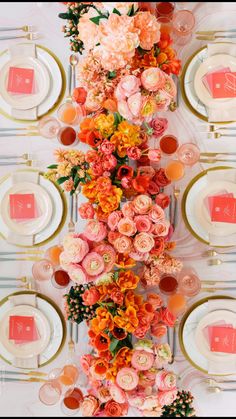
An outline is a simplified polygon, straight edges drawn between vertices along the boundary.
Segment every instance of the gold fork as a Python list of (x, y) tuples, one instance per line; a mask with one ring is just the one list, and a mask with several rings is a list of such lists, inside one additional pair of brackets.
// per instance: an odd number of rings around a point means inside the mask
[(173, 193), (175, 200), (174, 207), (173, 224), (174, 228), (175, 228), (177, 220), (178, 208), (178, 200), (180, 193), (180, 189), (175, 186), (174, 189)]
[(225, 156), (229, 156), (236, 155), (236, 152), (202, 152), (201, 151), (200, 156), (209, 157), (217, 157), (219, 155)]
[(31, 40), (31, 41), (39, 39), (39, 33), (35, 32), (37, 33), (30, 32), (25, 35), (10, 35), (0, 36), (0, 40), (18, 39), (23, 38), (28, 39), (26, 40)]
[(217, 33), (232, 32), (236, 32), (236, 29), (229, 29), (227, 30), (213, 30), (203, 31), (205, 30), (201, 31), (196, 31), (195, 34), (198, 35), (213, 35)]
[(209, 132), (214, 132), (218, 130), (236, 130), (236, 127), (232, 127), (230, 126), (224, 127), (220, 126), (216, 128), (216, 126), (211, 124), (207, 127), (207, 128)]
[(206, 40), (213, 41), (219, 38), (236, 38), (236, 34), (234, 35), (204, 35), (200, 36), (202, 35), (196, 37), (197, 40)]
[(236, 260), (227, 260), (215, 259), (211, 259), (207, 261), (208, 265), (211, 266), (215, 266), (220, 265), (224, 263), (235, 263), (236, 261)]
[(0, 282), (1, 280), (6, 281), (20, 281), (24, 283), (28, 283), (28, 281), (27, 277), (14, 278), (10, 277), (0, 277)]
[(236, 252), (221, 253), (211, 249), (212, 250), (208, 250), (202, 253), (202, 256), (211, 257), (223, 254), (235, 254), (236, 256)]
[(25, 32), (33, 32), (35, 30), (35, 26), (29, 25), (23, 25), (25, 26), (17, 27), (13, 27), (15, 26), (9, 27), (0, 27), (0, 31), (8, 31), (17, 30), (21, 30)]
[(224, 134), (217, 132), (213, 132), (209, 134), (208, 134), (207, 138), (210, 139), (217, 139), (223, 137), (236, 137), (236, 134)]
[(220, 393), (222, 391), (236, 391), (236, 388), (223, 388), (216, 386), (218, 387), (209, 387), (208, 390), (209, 392), (214, 393)]
[(221, 158), (223, 159), (216, 158), (218, 159), (214, 158), (216, 159), (210, 158), (201, 158), (200, 157), (199, 162), (209, 164), (211, 164), (219, 162), (234, 162), (235, 164), (236, 160), (234, 159), (229, 159)]
[(70, 340), (68, 342), (69, 352), (74, 352), (75, 350), (75, 345), (72, 334), (73, 334), (73, 322), (69, 320), (68, 322), (69, 324), (69, 332)]
[(69, 209), (70, 219), (68, 224), (68, 228), (69, 232), (73, 232), (75, 228), (75, 224), (73, 220), (74, 204), (74, 195), (69, 195)]

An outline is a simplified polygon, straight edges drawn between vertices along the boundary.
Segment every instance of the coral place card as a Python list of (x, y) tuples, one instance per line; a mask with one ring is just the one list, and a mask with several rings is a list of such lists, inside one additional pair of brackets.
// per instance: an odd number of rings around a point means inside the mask
[(8, 80), (7, 91), (13, 93), (30, 94), (33, 92), (34, 70), (32, 69), (14, 67), (10, 67), (9, 70)]
[(236, 72), (227, 72), (225, 73), (214, 73), (211, 75), (212, 85), (212, 94), (213, 98), (229, 98), (236, 97)]
[(210, 345), (210, 350), (213, 352), (234, 353), (236, 353), (236, 329), (228, 327), (217, 326), (213, 326), (212, 329)]
[(38, 334), (37, 329), (35, 324), (35, 320), (33, 316), (10, 316), (9, 321), (9, 340), (15, 340), (15, 343), (24, 343), (34, 341), (38, 339)]
[(232, 223), (236, 223), (236, 199), (232, 197), (222, 197), (218, 196), (213, 198), (212, 202), (211, 221), (217, 222)]
[(13, 219), (17, 220), (28, 219), (36, 218), (35, 199), (34, 194), (11, 194), (9, 195), (10, 203), (10, 218)]

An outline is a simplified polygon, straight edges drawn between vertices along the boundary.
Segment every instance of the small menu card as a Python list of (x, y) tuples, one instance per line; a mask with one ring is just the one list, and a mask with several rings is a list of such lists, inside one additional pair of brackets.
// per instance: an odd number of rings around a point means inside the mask
[(210, 350), (213, 352), (234, 353), (236, 353), (236, 329), (230, 327), (218, 326), (213, 326), (212, 328), (212, 332), (210, 342)]
[(202, 77), (202, 81), (205, 86), (208, 90), (211, 95), (212, 95), (213, 86), (212, 85), (212, 74), (215, 73), (223, 73), (230, 72), (230, 68), (229, 67), (219, 66), (212, 70), (211, 70)]
[(211, 221), (229, 223), (236, 223), (236, 199), (232, 197), (214, 196), (212, 202)]
[(224, 73), (214, 73), (211, 75), (212, 81), (212, 94), (213, 98), (227, 98), (236, 97), (236, 72), (226, 72)]
[(14, 340), (16, 344), (17, 343), (24, 343), (31, 342), (37, 340), (38, 340), (39, 337), (34, 317), (32, 316), (10, 316), (9, 319), (9, 340)]
[(34, 194), (11, 194), (9, 195), (10, 203), (10, 218), (13, 219), (17, 220), (28, 219), (36, 218), (36, 216), (35, 199)]
[(14, 67), (10, 67), (9, 69), (8, 80), (7, 91), (12, 93), (31, 94), (33, 90), (34, 74), (34, 70), (32, 69)]

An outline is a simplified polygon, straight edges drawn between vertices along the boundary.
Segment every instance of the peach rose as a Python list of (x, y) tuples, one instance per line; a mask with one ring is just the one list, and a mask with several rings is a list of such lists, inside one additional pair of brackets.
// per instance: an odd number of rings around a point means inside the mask
[(82, 266), (87, 274), (91, 276), (96, 276), (100, 274), (104, 271), (105, 266), (104, 261), (102, 256), (96, 252), (90, 252), (90, 253), (86, 255), (82, 262)]
[(110, 214), (109, 213), (108, 222), (108, 227), (109, 227), (111, 231), (115, 231), (117, 227), (118, 223), (120, 220), (122, 216), (122, 215), (121, 211), (115, 211)]
[(155, 244), (155, 242), (153, 238), (150, 234), (143, 232), (136, 235), (134, 241), (134, 247), (138, 252), (142, 253), (146, 253), (151, 251)]
[[(127, 99), (127, 104), (129, 109), (133, 116), (134, 117), (138, 118), (140, 115), (141, 110), (143, 102), (141, 92), (138, 92), (134, 94)], [(134, 120), (134, 118), (131, 119)]]
[(148, 213), (152, 206), (152, 200), (149, 196), (142, 194), (134, 198), (134, 199), (132, 202), (134, 210), (137, 214), (142, 214), (140, 215), (146, 214)]
[(103, 385), (97, 389), (96, 395), (101, 403), (107, 403), (112, 398), (110, 393), (109, 388)]
[(121, 404), (120, 404), (113, 400), (111, 400), (107, 402), (104, 409), (105, 416), (110, 417), (118, 417), (125, 416), (124, 406)]
[(150, 126), (152, 129), (153, 130), (152, 135), (155, 137), (159, 137), (163, 135), (166, 130), (168, 126), (168, 120), (165, 118), (155, 117), (157, 118), (152, 119), (151, 123), (150, 121)]
[(93, 356), (89, 354), (85, 354), (80, 357), (80, 364), (83, 371), (87, 376), (89, 374), (89, 370), (92, 364)]
[(118, 224), (117, 228), (120, 233), (126, 236), (130, 237), (134, 235), (137, 231), (136, 225), (135, 224), (133, 220), (129, 218), (125, 217), (126, 218), (122, 218), (118, 223)]
[(60, 264), (61, 268), (67, 271), (68, 271), (69, 267), (71, 264), (71, 258), (69, 254), (65, 251), (63, 251), (60, 255), (59, 260), (60, 258)]
[(128, 202), (124, 203), (121, 209), (122, 213), (123, 213), (124, 217), (133, 218), (135, 214), (134, 209), (132, 202)]
[(89, 396), (85, 396), (83, 401), (82, 402), (80, 407), (81, 411), (83, 417), (90, 417), (94, 416), (99, 407), (99, 403), (97, 399), (92, 395), (87, 395)]
[(108, 238), (109, 244), (110, 242), (113, 246), (115, 241), (118, 238), (122, 237), (122, 236), (119, 232), (115, 231), (109, 231), (108, 234)]
[(163, 193), (161, 193), (157, 195), (155, 199), (156, 204), (160, 206), (163, 209), (167, 208), (169, 206), (170, 202), (170, 197), (167, 195)]
[(168, 233), (169, 232), (170, 222), (167, 220), (165, 220), (158, 223), (159, 224), (154, 224), (151, 231), (153, 235), (161, 237), (165, 237)]
[(140, 232), (148, 232), (150, 231), (152, 226), (152, 222), (151, 221), (147, 215), (139, 215), (134, 217), (134, 221), (136, 225), (137, 230)]
[(144, 88), (149, 91), (154, 91), (154, 92), (164, 87), (166, 80), (165, 74), (160, 68), (156, 67), (151, 67), (145, 70), (144, 70), (141, 76), (141, 82)]
[(80, 205), (79, 210), (78, 210), (80, 215), (82, 219), (93, 219), (94, 217), (95, 212), (93, 207), (91, 203), (84, 203)]
[(114, 94), (118, 101), (121, 100), (125, 100), (127, 96), (128, 97), (132, 96), (134, 94), (139, 91), (140, 83), (141, 85), (140, 79), (133, 75), (127, 75), (120, 80), (119, 84), (118, 84)]
[(154, 355), (151, 353), (144, 350), (135, 350), (133, 353), (131, 361), (132, 366), (137, 370), (140, 371), (144, 371), (148, 370), (153, 366), (154, 360)]
[(126, 368), (126, 367), (120, 369), (116, 377), (116, 382), (118, 386), (124, 390), (132, 390), (137, 387), (138, 383), (138, 375), (134, 368)]
[(157, 323), (157, 324), (153, 322), (151, 326), (151, 335), (157, 338), (160, 338), (166, 335), (167, 331), (167, 327), (163, 324), (161, 323)]
[(152, 293), (148, 294), (147, 298), (147, 302), (151, 304), (154, 308), (154, 310), (156, 310), (161, 307), (163, 303), (162, 298), (157, 294)]
[(115, 248), (115, 250), (119, 253), (129, 253), (131, 250), (132, 246), (132, 242), (131, 238), (130, 238), (126, 236), (122, 236), (115, 239), (113, 244)]
[(146, 11), (142, 12), (140, 12), (135, 15), (134, 19), (134, 23), (135, 27), (139, 29), (139, 33), (140, 47), (145, 50), (151, 50), (151, 49), (155, 43), (156, 44), (160, 39), (160, 24), (158, 23), (156, 18), (150, 12)]
[(107, 233), (106, 225), (103, 223), (96, 220), (90, 220), (87, 224), (84, 231), (84, 235), (87, 239), (92, 241), (99, 242), (101, 241), (106, 237)]
[(97, 288), (93, 287), (90, 287), (92, 288), (86, 290), (82, 295), (82, 297), (84, 305), (89, 306), (96, 304), (99, 300), (100, 298), (100, 294)]
[(153, 205), (148, 214), (148, 215), (150, 219), (153, 223), (157, 223), (165, 219), (165, 214), (163, 210), (160, 206), (156, 205)]
[(137, 251), (135, 252), (136, 251), (131, 251), (128, 255), (136, 261), (147, 261), (149, 257), (149, 252), (145, 253), (142, 253)]
[(148, 157), (150, 161), (159, 162), (161, 158), (161, 150), (159, 149), (150, 149), (148, 152)]
[(166, 391), (159, 391), (157, 395), (158, 397), (158, 401), (161, 406), (171, 405), (175, 400), (177, 396), (177, 389), (172, 389), (174, 390)]
[(166, 308), (162, 308), (160, 312), (162, 322), (167, 326), (172, 327), (174, 326), (176, 319), (176, 317), (169, 311), (167, 307)]
[(68, 273), (71, 279), (71, 280), (80, 285), (82, 285), (88, 282), (88, 278), (84, 269), (78, 264), (71, 264), (68, 269)]
[(112, 399), (118, 403), (122, 403), (126, 402), (126, 393), (119, 387), (114, 383), (112, 383), (109, 388), (109, 389)]

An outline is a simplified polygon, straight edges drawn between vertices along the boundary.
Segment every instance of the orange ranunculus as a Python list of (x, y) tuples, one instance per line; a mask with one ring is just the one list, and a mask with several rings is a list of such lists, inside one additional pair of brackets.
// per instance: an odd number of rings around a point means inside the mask
[(127, 367), (131, 366), (131, 360), (133, 352), (133, 350), (127, 347), (122, 347), (117, 353), (115, 359), (113, 363), (113, 365), (119, 367), (119, 369), (126, 366)]
[(106, 379), (113, 382), (115, 381), (118, 371), (118, 368), (117, 367), (113, 365), (113, 367), (109, 368), (106, 373)]
[(123, 165), (121, 166), (120, 166), (117, 172), (116, 176), (118, 180), (120, 180), (124, 177), (131, 177), (132, 179), (134, 172), (133, 168), (127, 165)]
[(96, 309), (96, 317), (91, 320), (91, 328), (97, 333), (102, 331), (106, 329), (112, 330), (114, 326), (113, 318), (112, 317), (111, 313), (109, 313), (107, 309), (102, 307), (100, 307)]
[(123, 121), (119, 124), (118, 129), (118, 131), (124, 134), (129, 140), (132, 144), (133, 145), (139, 145), (141, 141), (140, 140), (139, 133), (140, 135), (140, 127), (137, 125), (130, 124), (128, 121)]
[(83, 186), (82, 191), (83, 195), (87, 198), (93, 202), (97, 201), (96, 200), (97, 192), (97, 182), (95, 181), (90, 181)]
[(160, 52), (160, 53), (157, 57), (157, 63), (161, 65), (162, 64), (166, 62), (168, 57), (167, 57), (166, 53), (162, 52)]
[(136, 261), (133, 259), (127, 254), (125, 254), (117, 253), (116, 258), (115, 266), (116, 266), (123, 269), (129, 269), (135, 266), (136, 265)]
[(112, 187), (110, 192), (106, 194), (102, 193), (98, 193), (97, 196), (99, 204), (101, 207), (104, 213), (110, 213), (116, 210), (119, 206), (122, 195), (122, 191), (120, 188), (113, 186)]
[(96, 216), (98, 220), (103, 222), (107, 222), (107, 221), (109, 214), (110, 213), (104, 213), (104, 212), (100, 206), (98, 205), (95, 209)]
[(104, 176), (100, 176), (97, 180), (96, 178), (97, 190), (100, 192), (109, 192), (111, 190), (112, 184), (110, 178)]
[(149, 186), (150, 181), (150, 177), (145, 175), (138, 175), (140, 176), (136, 176), (136, 178), (132, 179), (132, 185), (135, 190), (140, 193), (142, 193), (146, 192)]
[(102, 333), (97, 334), (95, 338), (94, 339), (94, 344), (93, 346), (99, 351), (104, 351), (108, 350), (110, 343), (110, 339), (108, 335), (104, 333), (100, 332)]
[(105, 283), (98, 286), (99, 293), (101, 294), (101, 299), (103, 299), (111, 295), (115, 290), (119, 290), (119, 289), (115, 282), (111, 282), (113, 283)]
[(107, 361), (101, 358), (98, 358), (94, 363), (93, 365), (94, 371), (97, 374), (102, 375), (106, 374), (106, 373), (108, 369), (109, 365)]
[(130, 306), (125, 311), (121, 310), (117, 310), (118, 316), (117, 314), (114, 318), (114, 322), (119, 328), (124, 329), (129, 333), (133, 333), (135, 329), (138, 325), (138, 319), (136, 315), (136, 311), (134, 307)]
[(137, 311), (139, 308), (143, 303), (143, 297), (139, 294), (133, 294), (135, 293), (131, 290), (130, 290), (126, 292), (125, 299), (125, 303), (126, 307), (133, 306)]
[(136, 288), (139, 281), (139, 277), (132, 272), (133, 271), (127, 270), (129, 271), (122, 271), (119, 273), (119, 277), (117, 283), (121, 290), (123, 292), (130, 289), (134, 289)]
[(90, 130), (90, 131), (94, 130), (95, 126), (94, 127), (94, 122), (93, 118), (91, 118), (87, 117), (89, 118), (84, 118), (81, 123), (80, 125), (80, 129), (81, 131)]
[(105, 100), (104, 101), (102, 105), (103, 107), (104, 108), (109, 111), (112, 112), (117, 112), (117, 101), (114, 97), (113, 99), (109, 98)]
[(103, 113), (100, 113), (94, 120), (94, 124), (96, 129), (101, 133), (103, 137), (107, 138), (111, 136), (114, 133), (115, 129), (115, 123), (114, 125), (115, 120), (114, 115), (110, 113), (110, 114), (107, 115)]

